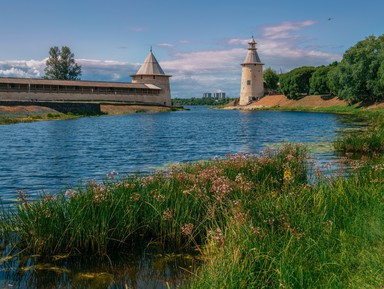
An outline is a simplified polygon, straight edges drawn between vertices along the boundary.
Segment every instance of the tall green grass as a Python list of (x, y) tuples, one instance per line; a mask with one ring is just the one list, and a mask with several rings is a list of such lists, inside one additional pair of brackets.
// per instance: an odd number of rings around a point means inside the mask
[(258, 195), (232, 208), (231, 213), (227, 215), (228, 221), (219, 238), (213, 234), (206, 243), (206, 249), (210, 256), (198, 272), (196, 278), (184, 287), (189, 288), (381, 288), (384, 284), (384, 247), (382, 241), (384, 237), (384, 184), (383, 165), (368, 168), (349, 177), (337, 177), (330, 179), (321, 179), (311, 186), (292, 187), (283, 192)]
[(38, 200), (32, 201), (24, 194), (20, 192), (20, 204), (13, 210), (3, 210), (0, 223), (4, 237), (18, 236), (14, 240), (16, 247), (42, 254), (75, 253), (88, 253), (107, 254), (143, 242), (156, 242), (161, 246), (175, 249), (198, 248), (205, 261), (192, 280), (185, 283), (184, 288), (377, 288), (384, 286), (384, 245), (384, 165), (366, 165), (352, 171), (349, 176), (323, 176), (320, 171), (310, 178), (311, 168), (307, 162), (307, 153), (305, 147), (298, 145), (288, 145), (276, 151), (268, 150), (259, 156), (249, 155), (236, 155), (221, 159), (199, 162), (177, 166), (166, 172), (156, 173), (143, 177), (132, 176), (121, 180), (112, 180), (116, 176), (113, 172), (104, 183), (90, 182), (87, 186), (55, 196), (43, 196)]
[(210, 229), (218, 227), (224, 228), (227, 221), (227, 216), (234, 204), (243, 198), (251, 198), (266, 191), (274, 190), (278, 192), (287, 186), (286, 179), (290, 179), (292, 183), (302, 183), (306, 181), (306, 169), (305, 165), (306, 153), (302, 146), (288, 146), (279, 151), (267, 151), (261, 156), (234, 155), (222, 160), (207, 161), (179, 166), (167, 172), (157, 173), (144, 177), (132, 176), (121, 181), (107, 180), (101, 183), (91, 181), (86, 187), (68, 191), (64, 194), (54, 195), (45, 195), (34, 201), (28, 200), (28, 196), (21, 192), (19, 205), (13, 210), (3, 212), (0, 224), (4, 233), (16, 232), (18, 237), (18, 247), (28, 248), (35, 253), (54, 254), (65, 252), (105, 254), (119, 247), (126, 247), (135, 243), (155, 241), (166, 247), (180, 248), (203, 244)]
[(378, 111), (362, 111), (358, 114), (363, 117), (367, 123), (367, 127), (363, 130), (354, 131), (353, 133), (346, 134), (336, 139), (334, 143), (335, 149), (342, 152), (347, 153), (370, 154), (384, 153), (384, 113), (380, 110)]

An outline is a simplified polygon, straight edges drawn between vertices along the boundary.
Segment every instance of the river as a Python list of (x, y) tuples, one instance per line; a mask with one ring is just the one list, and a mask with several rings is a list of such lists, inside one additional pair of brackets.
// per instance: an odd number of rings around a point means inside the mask
[(258, 153), (264, 148), (285, 142), (303, 143), (316, 148), (312, 151), (318, 162), (327, 162), (335, 159), (330, 142), (334, 140), (339, 130), (350, 126), (344, 117), (332, 114), (300, 112), (214, 110), (204, 107), (190, 107), (190, 110), (166, 113), (124, 115), (82, 118), (70, 120), (27, 123), (0, 126), (0, 163), (1, 167), (0, 184), (0, 194), (4, 203), (13, 202), (17, 197), (17, 191), (21, 190), (34, 197), (43, 193), (56, 193), (79, 185), (91, 179), (103, 180), (109, 172), (114, 171), (121, 177), (128, 174), (144, 174), (159, 169), (163, 169), (174, 163), (214, 158), (236, 153)]
[[(308, 145), (316, 162), (322, 164), (335, 161), (336, 157), (331, 144), (340, 131), (353, 126), (348, 117), (322, 113), (264, 111), (214, 110), (206, 107), (190, 107), (190, 110), (166, 113), (125, 115), (82, 118), (70, 120), (0, 125), (0, 193), (4, 204), (12, 206), (17, 199), (17, 191), (22, 190), (34, 198), (43, 193), (58, 193), (85, 183), (90, 179), (103, 180), (110, 171), (119, 172), (119, 179), (129, 174), (147, 174), (155, 170), (164, 169), (175, 163), (210, 159), (236, 153), (257, 153), (266, 148), (287, 142), (302, 143)], [(132, 254), (126, 253), (102, 259), (93, 259), (88, 256), (76, 256), (72, 258), (54, 259), (41, 256), (23, 256), (13, 252), (14, 248), (2, 246), (0, 250), (1, 255), (0, 274), (0, 288), (128, 288), (176, 288), (201, 262), (190, 254), (173, 252), (167, 253), (145, 246)], [(13, 258), (8, 257), (13, 254), (17, 255)]]

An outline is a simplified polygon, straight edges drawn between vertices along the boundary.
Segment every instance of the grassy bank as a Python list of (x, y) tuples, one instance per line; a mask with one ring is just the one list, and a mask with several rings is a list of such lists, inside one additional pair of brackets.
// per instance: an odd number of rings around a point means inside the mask
[(52, 120), (61, 120), (92, 116), (113, 115), (143, 113), (155, 113), (181, 110), (183, 108), (155, 106), (133, 105), (113, 105), (101, 104), (101, 113), (96, 115), (94, 114), (83, 114), (61, 113), (55, 110), (46, 107), (34, 106), (17, 106), (19, 107), (4, 106), (0, 107), (0, 124), (10, 124)]
[(222, 160), (205, 161), (176, 167), (164, 173), (157, 173), (144, 177), (133, 176), (123, 180), (115, 180), (115, 173), (111, 172), (108, 179), (101, 183), (91, 182), (85, 187), (55, 196), (44, 196), (36, 201), (28, 201), (28, 196), (20, 192), (20, 202), (16, 209), (3, 211), (0, 224), (4, 237), (20, 250), (49, 255), (61, 253), (97, 253), (102, 255), (117, 251), (136, 243), (156, 242), (165, 247), (178, 249), (197, 248), (206, 260), (192, 281), (183, 285), (187, 288), (377, 288), (384, 285), (384, 247), (382, 241), (384, 237), (384, 165), (363, 165), (351, 172), (350, 176), (323, 177), (320, 171), (313, 170), (307, 163), (306, 149), (301, 146), (288, 145), (277, 151), (265, 151), (261, 156), (247, 155), (235, 155)]
[(182, 247), (193, 246), (204, 243), (208, 231), (215, 227), (225, 228), (226, 216), (236, 200), (240, 200), (255, 190), (262, 192), (266, 190), (280, 191), (282, 187), (287, 185), (283, 178), (285, 173), (296, 182), (305, 182), (306, 176), (304, 161), (305, 153), (301, 147), (288, 147), (278, 153), (270, 151), (263, 157), (249, 156), (234, 156), (224, 160), (217, 160), (185, 165), (165, 173), (159, 173), (140, 178), (134, 176), (120, 181), (108, 180), (102, 183), (91, 182), (84, 188), (76, 190), (69, 190), (64, 194), (55, 196), (47, 195), (31, 203), (26, 195), (20, 191), (20, 205), (8, 215), (5, 210), (1, 224), (4, 232), (17, 231), (19, 238), (19, 246), (30, 249), (35, 253), (53, 254), (67, 252), (87, 252), (103, 254), (122, 246), (127, 246), (134, 242), (156, 240), (164, 246)]
[(384, 247), (382, 241), (384, 234), (383, 166), (353, 174), (348, 178), (336, 177), (330, 180), (322, 180), (311, 186), (296, 187), (284, 192), (266, 194), (242, 205), (242, 215), (236, 211), (229, 217), (221, 242), (211, 239), (207, 246), (213, 257), (206, 262), (197, 274), (197, 278), (187, 288), (381, 288), (384, 283), (384, 273), (382, 265), (384, 261)]
[(336, 150), (342, 151), (343, 153), (362, 154), (367, 154), (371, 155), (376, 154), (382, 154), (384, 151), (384, 112), (382, 109), (373, 111), (365, 110), (359, 111), (358, 115), (364, 119), (367, 124), (365, 129), (352, 132), (353, 133), (346, 134), (338, 138), (334, 143)]
[(5, 124), (12, 124), (19, 123), (34, 122), (38, 121), (55, 120), (60, 120), (71, 119), (79, 117), (80, 116), (75, 115), (59, 113), (48, 113), (46, 114), (37, 114), (25, 116), (0, 116), (0, 125)]

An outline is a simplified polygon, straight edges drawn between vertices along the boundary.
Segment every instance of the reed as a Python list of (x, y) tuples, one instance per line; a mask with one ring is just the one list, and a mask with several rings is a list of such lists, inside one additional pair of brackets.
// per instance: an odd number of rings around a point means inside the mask
[(368, 125), (365, 129), (356, 131), (344, 135), (336, 139), (334, 143), (335, 149), (344, 153), (372, 154), (384, 152), (384, 114), (380, 111), (376, 111), (370, 112), (366, 111), (359, 114), (364, 117), (365, 121)]
[(279, 193), (261, 194), (257, 197), (232, 209), (231, 213), (227, 215), (227, 223), (220, 237), (212, 233), (205, 244), (207, 254), (210, 256), (197, 273), (197, 278), (185, 285), (185, 288), (380, 288), (384, 283), (384, 271), (381, 264), (384, 260), (384, 248), (382, 241), (384, 234), (384, 184), (383, 165), (365, 168), (349, 177), (322, 178), (310, 186), (295, 187)]
[(85, 187), (74, 190), (68, 190), (64, 193), (56, 195), (44, 195), (36, 201), (28, 200), (28, 196), (23, 191), (19, 193), (20, 204), (13, 210), (3, 211), (0, 225), (5, 233), (17, 232), (18, 237), (18, 247), (28, 248), (35, 253), (54, 254), (72, 252), (105, 254), (120, 247), (128, 247), (135, 243), (155, 241), (166, 247), (177, 247), (196, 246), (203, 243), (209, 230), (214, 227), (224, 228), (227, 220), (226, 216), (235, 202), (243, 198), (252, 198), (256, 194), (269, 190), (279, 191), (287, 186), (286, 179), (292, 179), (292, 183), (301, 183), (306, 181), (305, 149), (301, 146), (287, 146), (279, 151), (267, 151), (261, 156), (234, 155), (227, 158), (182, 165), (165, 172), (160, 172), (144, 177), (131, 176), (122, 180), (116, 180), (116, 174), (112, 172), (104, 182), (91, 181)]
[(226, 158), (179, 165), (165, 172), (158, 172), (144, 177), (132, 176), (119, 180), (115, 172), (111, 172), (103, 183), (91, 181), (85, 187), (63, 193), (56, 196), (46, 195), (35, 201), (28, 200), (28, 196), (20, 192), (20, 204), (13, 210), (4, 210), (0, 222), (4, 236), (17, 236), (14, 241), (19, 250), (28, 250), (41, 254), (86, 253), (107, 254), (145, 242), (156, 242), (161, 246), (175, 249), (198, 248), (205, 261), (192, 280), (184, 282), (184, 288), (380, 288), (384, 283), (383, 256), (384, 220), (384, 165), (372, 165), (368, 163), (355, 168), (347, 175), (327, 177), (308, 164), (306, 148), (299, 145), (287, 145), (278, 150), (267, 150), (258, 156), (252, 155), (233, 155)]

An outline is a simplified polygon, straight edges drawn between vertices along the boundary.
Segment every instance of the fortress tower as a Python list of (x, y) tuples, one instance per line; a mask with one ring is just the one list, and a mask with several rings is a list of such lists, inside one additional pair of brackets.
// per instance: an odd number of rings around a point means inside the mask
[(163, 104), (167, 106), (171, 106), (171, 101), (170, 84), (169, 79), (172, 75), (166, 75), (160, 66), (157, 60), (153, 54), (151, 49), (143, 64), (135, 75), (131, 75), (132, 79), (132, 83), (144, 83), (150, 88), (159, 88), (161, 89), (160, 93), (157, 98), (158, 98), (158, 102)]
[(264, 94), (263, 73), (263, 64), (261, 62), (256, 50), (256, 43), (252, 35), (252, 39), (248, 42), (249, 45), (246, 57), (242, 64), (242, 72), (241, 85), (239, 105), (246, 105), (253, 99), (261, 98)]

